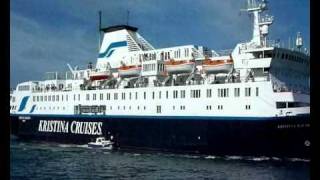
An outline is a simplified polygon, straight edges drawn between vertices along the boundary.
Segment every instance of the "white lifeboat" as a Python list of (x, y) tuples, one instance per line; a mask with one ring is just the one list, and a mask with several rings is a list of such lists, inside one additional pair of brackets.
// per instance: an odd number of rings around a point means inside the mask
[(134, 65), (130, 66), (122, 65), (122, 66), (118, 68), (118, 75), (121, 77), (130, 77), (139, 76), (141, 71), (141, 65)]
[(172, 60), (165, 62), (166, 71), (170, 74), (176, 74), (187, 73), (191, 73), (195, 65), (195, 61), (192, 60), (188, 61), (177, 61)]
[(202, 66), (203, 71), (207, 74), (211, 74), (226, 73), (230, 73), (233, 67), (233, 61), (230, 57), (229, 59), (216, 60), (208, 59), (204, 60)]
[(90, 142), (88, 143), (88, 147), (95, 148), (99, 148), (112, 149), (113, 147), (113, 142), (112, 142), (109, 140), (107, 140), (103, 137), (98, 137), (95, 142)]
[(110, 78), (112, 75), (110, 71), (106, 70), (107, 71), (91, 71), (89, 75), (91, 81), (100, 80), (102, 80)]

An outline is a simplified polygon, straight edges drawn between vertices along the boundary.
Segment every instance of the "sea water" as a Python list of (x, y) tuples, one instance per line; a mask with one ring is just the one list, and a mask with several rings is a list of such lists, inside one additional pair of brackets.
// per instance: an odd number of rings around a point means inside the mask
[(43, 143), (25, 142), (11, 139), (10, 152), (10, 159), (11, 163), (10, 172), (11, 179), (33, 179), (37, 180), (44, 179), (83, 179), (87, 180), (96, 179), (191, 179), (238, 180), (241, 179), (259, 180), (270, 179), (288, 180), (295, 179), (299, 180), (310, 179), (309, 171), (310, 167), (310, 161), (303, 159), (283, 159), (276, 157), (266, 157), (218, 156), (159, 153), (136, 152), (120, 151), (122, 150), (113, 151), (101, 149), (92, 149), (87, 147), (87, 145), (68, 145)]

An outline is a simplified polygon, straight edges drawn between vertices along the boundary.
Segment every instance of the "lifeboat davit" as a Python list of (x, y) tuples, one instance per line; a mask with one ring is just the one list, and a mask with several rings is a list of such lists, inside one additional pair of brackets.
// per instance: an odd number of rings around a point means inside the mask
[(177, 61), (172, 60), (165, 62), (166, 71), (170, 74), (176, 74), (187, 73), (191, 73), (195, 65), (195, 61), (192, 60), (188, 61)]
[(118, 68), (118, 75), (121, 77), (130, 77), (139, 76), (141, 72), (141, 65), (137, 65), (127, 66), (124, 65)]
[(104, 80), (109, 78), (113, 75), (109, 72), (111, 71), (91, 71), (89, 75), (91, 81), (100, 80)]
[(230, 73), (233, 68), (233, 60), (231, 59), (220, 60), (216, 60), (206, 59), (208, 60), (204, 60), (202, 67), (203, 71), (207, 74), (211, 74), (226, 73)]

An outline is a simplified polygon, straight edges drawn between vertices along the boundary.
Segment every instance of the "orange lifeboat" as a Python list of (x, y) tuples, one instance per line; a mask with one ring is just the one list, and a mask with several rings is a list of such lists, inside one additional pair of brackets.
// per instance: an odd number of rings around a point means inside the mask
[(104, 80), (109, 78), (113, 75), (109, 72), (111, 71), (91, 71), (89, 75), (89, 77), (91, 81), (100, 80)]
[(130, 77), (139, 76), (141, 71), (141, 65), (133, 65), (129, 66), (123, 65), (118, 68), (118, 73), (120, 77)]
[(202, 67), (203, 71), (207, 74), (211, 74), (226, 73), (230, 73), (233, 67), (233, 61), (230, 57), (230, 59), (221, 60), (217, 60), (207, 59), (203, 61)]
[(187, 73), (191, 73), (195, 65), (195, 61), (194, 60), (184, 61), (176, 61), (172, 59), (170, 61), (166, 61), (165, 63), (166, 71), (170, 74), (176, 74)]

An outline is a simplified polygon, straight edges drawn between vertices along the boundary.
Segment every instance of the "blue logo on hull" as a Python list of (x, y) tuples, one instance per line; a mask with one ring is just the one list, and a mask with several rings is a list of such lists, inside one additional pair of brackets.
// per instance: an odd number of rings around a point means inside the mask
[(27, 102), (29, 98), (29, 96), (25, 96), (25, 98), (24, 96), (20, 104), (18, 112), (19, 111), (20, 112), (24, 110), (26, 106)]

